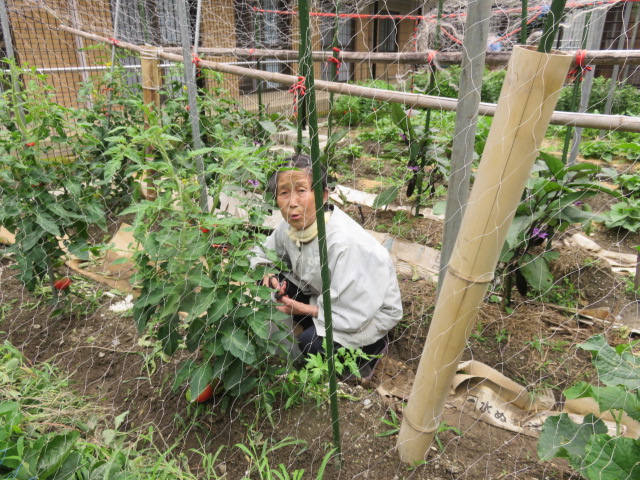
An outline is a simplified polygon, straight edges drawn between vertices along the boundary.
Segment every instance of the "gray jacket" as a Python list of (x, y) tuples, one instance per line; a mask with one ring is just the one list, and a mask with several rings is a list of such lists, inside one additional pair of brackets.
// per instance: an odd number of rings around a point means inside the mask
[[(327, 224), (327, 247), (331, 286), (330, 291), (334, 332), (334, 340), (344, 346), (359, 348), (373, 343), (387, 334), (402, 318), (402, 303), (394, 264), (389, 252), (348, 215), (334, 207), (331, 217)], [(311, 295), (311, 303), (318, 306), (318, 317), (313, 319), (319, 336), (325, 336), (325, 329), (318, 238), (298, 247), (288, 236), (289, 226), (284, 220), (265, 241), (264, 248), (275, 252), (291, 269), (286, 276), (305, 293)], [(270, 264), (262, 248), (256, 246), (253, 250), (256, 256), (251, 259), (252, 269), (261, 264)]]

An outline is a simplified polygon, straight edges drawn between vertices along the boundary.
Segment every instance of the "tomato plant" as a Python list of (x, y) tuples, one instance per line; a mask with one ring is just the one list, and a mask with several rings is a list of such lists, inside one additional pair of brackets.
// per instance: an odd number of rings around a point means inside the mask
[[(105, 213), (98, 192), (92, 182), (92, 165), (87, 161), (59, 157), (60, 146), (75, 142), (69, 122), (69, 110), (53, 102), (51, 88), (47, 86), (44, 77), (29, 69), (20, 69), (7, 62), (14, 86), (20, 77), (24, 84), (20, 90), (8, 87), (0, 100), (0, 121), (4, 127), (0, 132), (0, 224), (16, 236), (16, 242), (7, 251), (15, 253), (20, 279), (30, 290), (47, 277), (53, 288), (54, 270), (65, 254), (64, 249), (82, 259), (89, 259), (89, 227), (93, 224), (106, 231)], [(56, 299), (58, 289), (51, 288)]]

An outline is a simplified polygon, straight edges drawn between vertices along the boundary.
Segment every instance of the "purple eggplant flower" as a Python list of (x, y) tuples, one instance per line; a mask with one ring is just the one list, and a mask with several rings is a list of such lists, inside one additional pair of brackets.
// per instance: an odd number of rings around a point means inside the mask
[(417, 172), (421, 169), (417, 166), (408, 166), (407, 168), (412, 171), (415, 172)]
[(252, 186), (255, 188), (259, 186), (259, 181), (254, 179), (249, 179), (247, 182)]
[(548, 237), (548, 233), (543, 231), (539, 229), (534, 227), (533, 230), (531, 237), (533, 239), (537, 238), (542, 239), (544, 239)]
[(399, 136), (401, 140), (406, 141), (407, 141), (407, 138), (405, 134), (403, 133), (399, 133)]
[(578, 201), (574, 202), (574, 205), (577, 207), (579, 207), (583, 205), (583, 202), (581, 201)]

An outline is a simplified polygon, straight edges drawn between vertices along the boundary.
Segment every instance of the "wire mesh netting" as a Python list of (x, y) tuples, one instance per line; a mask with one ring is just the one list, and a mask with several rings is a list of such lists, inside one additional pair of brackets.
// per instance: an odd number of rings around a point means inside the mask
[[(0, 171), (0, 329), (5, 340), (0, 360), (0, 474), (1, 478), (315, 478), (636, 478), (640, 471), (640, 374), (638, 366), (640, 218), (639, 3), (630, 1), (567, 2), (551, 54), (535, 52), (552, 11), (548, 1), (439, 1), (137, 0), (2, 0)], [(426, 444), (424, 453), (406, 453), (415, 440)]]

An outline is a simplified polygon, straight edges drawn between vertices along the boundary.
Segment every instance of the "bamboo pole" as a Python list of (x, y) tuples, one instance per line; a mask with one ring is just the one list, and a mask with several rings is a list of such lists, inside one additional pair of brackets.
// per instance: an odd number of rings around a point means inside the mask
[(478, 107), (480, 103), (484, 63), (491, 12), (491, 0), (470, 0), (468, 4), (463, 50), (467, 55), (463, 58), (460, 81), (451, 158), (451, 174), (449, 178), (445, 214), (444, 231), (440, 261), (438, 284), (438, 292), (441, 291), (447, 267), (459, 230), (468, 199), (478, 114)]
[[(160, 98), (161, 76), (156, 48), (148, 48), (140, 55), (143, 99), (145, 105), (152, 105), (156, 114), (160, 114), (160, 109), (161, 105)], [(155, 199), (157, 196), (157, 187), (154, 181), (154, 177), (156, 173), (152, 168), (144, 171), (140, 180), (141, 192), (145, 199)], [(153, 147), (150, 145), (145, 153), (149, 164), (153, 164)], [(149, 119), (145, 117), (145, 128), (149, 128)]]
[(572, 58), (562, 53), (545, 54), (526, 47), (516, 47), (509, 65), (495, 116), (456, 244), (438, 301), (398, 437), (397, 447), (402, 461), (412, 463), (424, 460), (435, 435), (444, 407), (444, 402), (485, 294), (493, 273), (506, 236), (548, 125)]
[[(388, 64), (394, 63), (399, 64), (428, 65), (426, 52), (405, 52), (391, 53), (369, 52), (355, 52), (341, 51), (338, 57), (343, 62), (369, 61), (373, 63)], [(226, 48), (207, 47), (198, 49), (202, 55), (219, 56), (232, 56), (238, 58), (269, 58), (287, 61), (297, 61), (299, 52), (292, 50), (285, 50)], [(640, 64), (640, 50), (613, 51), (609, 50), (588, 50), (585, 59), (590, 65), (613, 65), (617, 64), (634, 65)], [(463, 57), (463, 52), (436, 52), (435, 61), (440, 65), (447, 65), (460, 64)], [(486, 52), (486, 64), (492, 67), (505, 66), (508, 62), (512, 52)], [(314, 51), (312, 57), (315, 62), (326, 61), (333, 53), (322, 51)], [(162, 50), (167, 53), (177, 53), (178, 49), (174, 47), (166, 47)], [(567, 53), (575, 54), (574, 50)]]
[[(327, 91), (345, 95), (357, 96), (382, 101), (394, 102), (406, 105), (411, 108), (430, 108), (448, 111), (455, 111), (457, 107), (457, 99), (385, 90), (348, 84), (316, 80), (315, 85), (316, 90)], [(564, 112), (554, 112), (550, 124), (640, 133), (640, 118), (618, 115), (610, 115)], [(298, 81), (296, 76), (255, 70), (228, 64), (203, 60), (198, 63), (201, 68), (208, 68), (224, 73), (261, 79), (285, 85), (291, 85)], [(60, 25), (60, 29), (74, 34), (81, 35), (88, 39), (108, 44), (112, 43), (106, 38)], [(494, 116), (497, 105), (480, 102), (478, 114), (486, 116)], [(175, 62), (183, 62), (182, 56), (161, 51), (158, 54), (160, 58)], [(141, 52), (143, 48), (120, 40), (118, 46), (132, 51)]]

